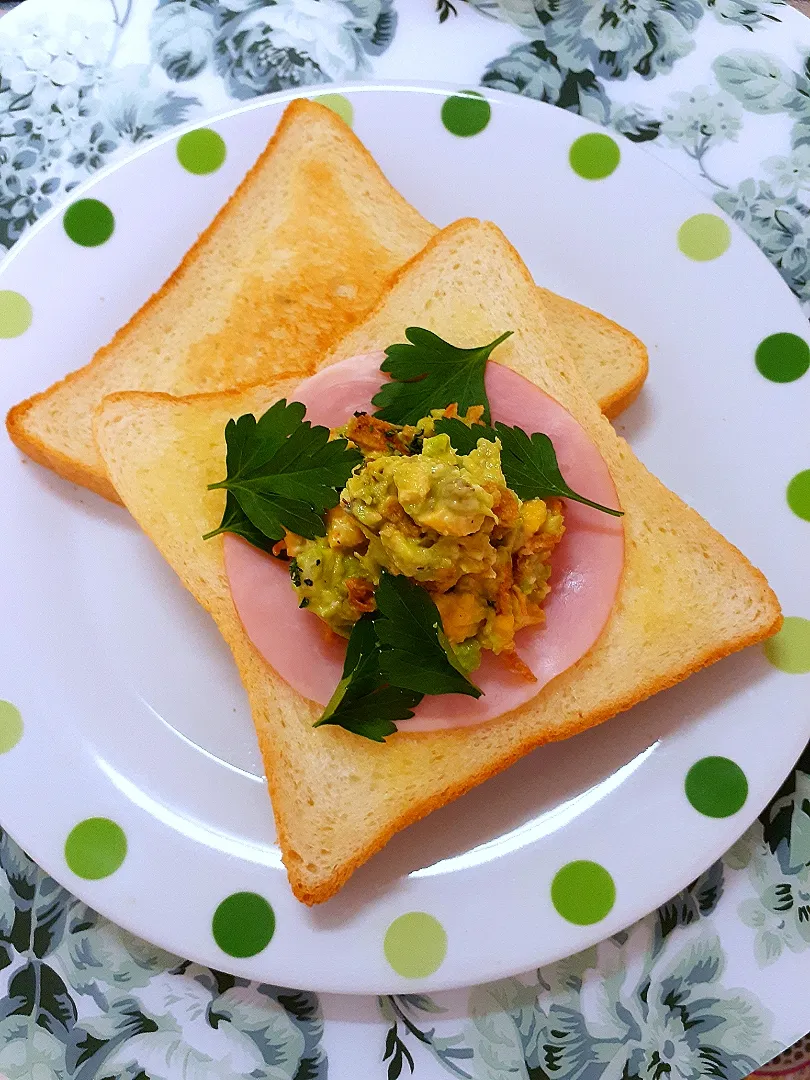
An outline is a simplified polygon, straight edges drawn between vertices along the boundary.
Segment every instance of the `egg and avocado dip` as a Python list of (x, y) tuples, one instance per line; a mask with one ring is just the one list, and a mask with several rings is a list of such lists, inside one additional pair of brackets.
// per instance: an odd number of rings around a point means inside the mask
[[(543, 623), (543, 602), (549, 592), (550, 558), (564, 531), (562, 503), (558, 498), (522, 500), (507, 486), (501, 467), (501, 443), (481, 438), (471, 452), (463, 456), (454, 450), (447, 435), (434, 433), (436, 419), (457, 414), (454, 407), (435, 411), (414, 426), (396, 426), (362, 412), (331, 434), (345, 438), (364, 455), (341, 492), (339, 505), (328, 512), (326, 535), (310, 541), (288, 532), (279, 547), (291, 557), (290, 575), (301, 605), (321, 618), (334, 632), (346, 638), (362, 615), (375, 609), (374, 593), (383, 569), (422, 583), (439, 609), (445, 633), (464, 668), (470, 673), (479, 666), (482, 648), (503, 656), (513, 669), (533, 679), (515, 652), (515, 636), (522, 628)], [(478, 422), (483, 409), (472, 407), (462, 419), (471, 426)]]

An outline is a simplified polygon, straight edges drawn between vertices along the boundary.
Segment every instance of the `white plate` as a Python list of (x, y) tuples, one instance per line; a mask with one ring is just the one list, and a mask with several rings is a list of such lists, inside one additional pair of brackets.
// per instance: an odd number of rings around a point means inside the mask
[[(392, 992), (470, 984), (550, 962), (622, 928), (669, 897), (730, 846), (778, 787), (810, 736), (802, 683), (773, 668), (758, 648), (731, 658), (593, 731), (534, 753), (506, 773), (400, 835), (330, 903), (309, 911), (292, 899), (274, 840), (270, 809), (246, 700), (224, 642), (124, 512), (28, 463), (7, 440), (0, 440), (0, 553), (0, 696), (18, 709), (25, 727), (20, 741), (0, 757), (0, 821), (41, 865), (83, 899), (130, 930), (184, 956), (255, 979), (336, 992)], [(619, 423), (644, 462), (765, 570), (789, 615), (810, 608), (802, 523), (785, 503), (786, 484), (806, 463), (807, 380), (783, 385), (764, 379), (753, 364), (757, 344), (773, 333), (807, 334), (798, 305), (769, 263), (734, 225), (728, 251), (709, 262), (686, 258), (675, 241), (684, 220), (716, 209), (640, 147), (621, 141), (621, 165), (605, 180), (582, 180), (569, 166), (569, 148), (591, 125), (561, 110), (491, 92), (492, 119), (474, 138), (452, 135), (440, 121), (447, 88), (364, 86), (342, 89), (354, 106), (354, 128), (403, 195), (439, 225), (469, 213), (498, 221), (542, 284), (594, 307), (634, 330), (649, 346), (652, 372), (641, 399)], [(0, 342), (0, 408), (4, 409), (84, 362), (158, 287), (239, 181), (274, 129), (288, 96), (246, 107), (212, 122), (228, 147), (221, 169), (200, 177), (179, 167), (173, 135), (74, 193), (102, 200), (115, 212), (115, 233), (100, 247), (83, 247), (68, 239), (58, 212), (16, 247), (0, 275), (0, 287), (30, 300), (34, 318), (26, 333)], [(602, 921), (579, 927), (562, 918), (551, 903), (550, 883), (562, 865), (590, 859), (609, 869), (616, 886), (616, 904)], [(225, 897), (244, 891), (265, 896), (275, 912), (275, 934), (263, 951), (241, 960), (222, 952), (212, 936), (212, 916)], [(695, 761), (714, 755), (733, 759), (748, 777), (748, 798), (741, 810), (725, 818), (703, 817), (684, 797), (684, 778)], [(81, 879), (66, 865), (65, 840), (78, 821), (110, 818), (126, 833), (127, 854), (118, 870), (99, 880)], [(446, 931), (446, 956), (427, 955), (417, 980), (395, 973), (382, 947), (391, 922), (408, 912), (427, 912)]]

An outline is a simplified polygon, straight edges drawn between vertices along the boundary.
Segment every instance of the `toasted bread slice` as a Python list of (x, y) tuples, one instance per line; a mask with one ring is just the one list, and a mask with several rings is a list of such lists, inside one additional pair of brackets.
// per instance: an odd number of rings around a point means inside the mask
[[(323, 353), (374, 305), (390, 275), (422, 248), (437, 231), (393, 189), (351, 130), (330, 110), (306, 99), (291, 102), (268, 146), (236, 192), (164, 286), (86, 366), (11, 410), (6, 425), (15, 444), (39, 463), (115, 501), (116, 495), (97, 453), (91, 431), (92, 414), (105, 394), (125, 389), (159, 391), (181, 396), (266, 382), (280, 372), (310, 373)], [(639, 339), (593, 311), (544, 292), (549, 317), (598, 400), (612, 417), (635, 396), (647, 373), (647, 353)]]
[(290, 103), (273, 137), (247, 176), (168, 281), (85, 367), (13, 409), (7, 421), (12, 440), (35, 460), (109, 498), (116, 498), (92, 438), (92, 414), (106, 394), (128, 388), (185, 395), (256, 384), (287, 370), (309, 373), (331, 343), (374, 304), (390, 274), (422, 247), (436, 230), (394, 190), (346, 124), (329, 109), (305, 99)]
[(445, 229), (407, 266), (374, 312), (331, 359), (401, 340), (406, 326), (421, 325), (469, 347), (511, 328), (515, 334), (499, 348), (498, 358), (559, 400), (586, 429), (610, 468), (625, 513), (626, 563), (615, 606), (604, 632), (590, 652), (520, 709), (479, 727), (424, 734), (399, 733), (380, 746), (336, 728), (312, 728), (319, 707), (301, 697), (258, 656), (244, 634), (228, 591), (220, 538), (205, 543), (200, 537), (217, 524), (223, 509), (223, 493), (207, 493), (206, 485), (224, 475), (224, 422), (247, 411), (262, 412), (274, 398), (294, 395), (288, 383), (237, 393), (176, 400), (158, 395), (123, 393), (107, 398), (96, 417), (96, 440), (112, 480), (128, 508), (175, 569), (183, 583), (211, 613), (233, 651), (249, 695), (274, 807), (279, 842), (295, 896), (309, 905), (324, 901), (397, 832), (502, 770), (538, 745), (570, 736), (595, 725), (729, 653), (773, 634), (781, 623), (780, 607), (762, 574), (704, 520), (650, 474), (615, 432), (566, 360), (545, 319), (542, 300), (520, 258), (495, 226), (466, 219)]
[(582, 305), (539, 287), (543, 311), (550, 328), (559, 339), (564, 355), (580, 375), (588, 390), (608, 418), (613, 419), (626, 409), (638, 396), (648, 374), (648, 355), (646, 347), (638, 338), (618, 324)]

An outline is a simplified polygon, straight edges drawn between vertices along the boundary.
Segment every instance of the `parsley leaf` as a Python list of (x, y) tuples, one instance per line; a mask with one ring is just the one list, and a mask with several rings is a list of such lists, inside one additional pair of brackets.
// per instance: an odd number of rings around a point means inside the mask
[(409, 342), (388, 346), (381, 370), (391, 375), (393, 381), (386, 383), (372, 400), (377, 409), (376, 415), (383, 420), (400, 425), (415, 424), (434, 409), (443, 409), (455, 402), (463, 415), (470, 406), (484, 405), (484, 421), (489, 424), (491, 417), (484, 382), (486, 364), (491, 352), (513, 332), (509, 330), (490, 343), (476, 348), (465, 349), (454, 346), (430, 331), (417, 327), (408, 327), (404, 333)]
[(501, 442), (501, 465), (508, 486), (523, 500), (536, 498), (561, 497), (576, 501), (613, 516), (622, 517), (622, 511), (603, 506), (573, 491), (562, 477), (553, 443), (547, 435), (538, 432), (530, 436), (521, 429), (496, 422), (494, 428), (478, 425), (470, 427), (457, 418), (437, 420), (435, 427), (436, 432), (447, 434), (454, 449), (461, 454), (468, 454), (482, 437), (493, 442), (497, 436)]
[(343, 664), (343, 675), (315, 728), (331, 723), (380, 743), (396, 731), (395, 720), (409, 720), (425, 693), (466, 693), (478, 699), (482, 693), (464, 674), (444, 633), (438, 610), (429, 595), (415, 582), (383, 570), (376, 593), (377, 611), (354, 624)]
[(445, 434), (449, 436), (452, 447), (461, 455), (466, 455), (476, 448), (479, 438), (494, 442), (498, 436), (492, 427), (479, 424), (469, 425), (457, 418), (442, 418), (435, 422), (435, 434)]
[(329, 724), (341, 726), (353, 733), (380, 742), (397, 731), (396, 721), (409, 719), (425, 694), (461, 693), (480, 698), (482, 691), (466, 678), (442, 629), (438, 610), (429, 595), (422, 587), (403, 576), (395, 576), (383, 570), (375, 595), (378, 612), (363, 616), (354, 626), (349, 641), (341, 680), (315, 727)]
[(266, 536), (255, 527), (242, 509), (232, 492), (227, 492), (225, 509), (222, 520), (218, 528), (204, 535), (203, 539), (207, 540), (224, 533), (229, 532), (240, 536), (254, 546), (271, 554), (275, 541)]
[[(286, 529), (310, 539), (325, 534), (323, 512), (339, 503), (339, 492), (363, 457), (358, 451), (349, 449), (345, 439), (329, 440), (329, 429), (304, 421), (305, 408), (302, 404), (281, 399), (257, 421), (250, 413), (228, 423), (225, 430), (227, 479), (209, 486), (210, 490), (225, 489), (229, 495), (222, 524), (205, 538), (232, 530), (254, 543), (257, 534), (274, 541), (282, 540)], [(267, 549), (266, 543), (256, 545)]]
[[(266, 551), (271, 551), (275, 540), (264, 535), (249, 519), (232, 492), (228, 491), (222, 520), (218, 528), (204, 535), (203, 539), (209, 539), (226, 532), (231, 532), (241, 536), (254, 546)], [(231, 419), (226, 428), (226, 467), (228, 475), (235, 474), (243, 468), (251, 439), (257, 424), (254, 416), (248, 414), (235, 421)], [(290, 409), (288, 413), (291, 423), (294, 417), (298, 423), (304, 416), (304, 407), (294, 403), (298, 409)], [(262, 419), (266, 420), (273, 411), (272, 407)], [(276, 403), (275, 409), (281, 403)]]
[(397, 731), (395, 721), (413, 718), (413, 708), (423, 699), (421, 693), (386, 684), (380, 664), (382, 654), (373, 616), (365, 615), (354, 625), (348, 644), (342, 678), (321, 717), (314, 726), (331, 725), (341, 726), (355, 734), (380, 742)]
[(425, 694), (461, 693), (477, 698), (483, 694), (465, 675), (442, 628), (440, 613), (426, 590), (415, 582), (401, 575), (393, 575), (383, 570), (375, 595), (379, 616), (375, 622), (376, 635), (383, 648), (380, 660), (381, 671), (391, 684)]
[(592, 501), (572, 490), (561, 475), (552, 441), (545, 433), (535, 433), (529, 436), (522, 429), (497, 422), (494, 429), (502, 444), (502, 465), (508, 485), (521, 499), (544, 498), (551, 496), (564, 497), (616, 517), (623, 516), (622, 511), (607, 507)]

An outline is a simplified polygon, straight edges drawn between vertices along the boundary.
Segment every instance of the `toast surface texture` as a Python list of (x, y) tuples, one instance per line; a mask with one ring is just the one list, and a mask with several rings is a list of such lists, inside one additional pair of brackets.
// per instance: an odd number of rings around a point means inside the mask
[(225, 495), (205, 488), (224, 475), (224, 425), (248, 410), (260, 413), (275, 399), (295, 396), (290, 380), (269, 387), (181, 400), (152, 394), (122, 393), (107, 399), (96, 416), (96, 439), (112, 480), (125, 503), (195, 597), (210, 612), (233, 651), (250, 700), (274, 806), (279, 842), (295, 896), (309, 904), (325, 901), (396, 832), (502, 770), (535, 747), (594, 726), (717, 659), (776, 632), (781, 621), (780, 606), (761, 573), (703, 519), (649, 473), (615, 432), (565, 358), (544, 317), (542, 300), (520, 258), (495, 226), (466, 219), (445, 229), (408, 265), (370, 318), (345, 343), (348, 353), (401, 340), (405, 327), (419, 324), (467, 347), (493, 338), (507, 327), (515, 332), (499, 349), (498, 358), (561, 402), (588, 432), (610, 468), (625, 514), (626, 562), (616, 603), (603, 633), (591, 651), (520, 709), (475, 728), (424, 734), (397, 734), (381, 746), (332, 727), (312, 729), (320, 709), (300, 696), (259, 657), (245, 635), (230, 599), (220, 537), (205, 543), (200, 537), (219, 523)]
[(389, 276), (426, 243), (436, 230), (394, 190), (348, 127), (329, 108), (299, 99), (288, 106), (274, 136), (244, 180), (166, 283), (86, 366), (13, 410), (7, 423), (14, 442), (37, 461), (111, 499), (115, 497), (92, 438), (92, 415), (105, 394), (124, 389), (160, 391), (179, 396), (257, 384), (285, 371), (310, 372), (328, 347), (375, 302)]
[(538, 288), (545, 317), (551, 329), (560, 341), (563, 353), (580, 375), (589, 392), (609, 419), (615, 418), (635, 400), (643, 385), (648, 373), (648, 353), (643, 343), (629, 331), (606, 317), (580, 304), (542, 288)]
[[(159, 391), (181, 396), (265, 383), (281, 372), (311, 373), (325, 352), (376, 303), (391, 275), (424, 246), (437, 230), (397, 193), (350, 129), (329, 109), (307, 100), (296, 100), (286, 110), (277, 131), (251, 171), (167, 282), (86, 366), (11, 410), (6, 424), (14, 443), (34, 460), (114, 501), (117, 497), (92, 440), (92, 415), (104, 396), (119, 390)], [(549, 318), (597, 398), (612, 417), (633, 399), (647, 374), (647, 353), (640, 340), (596, 312), (542, 290)]]

